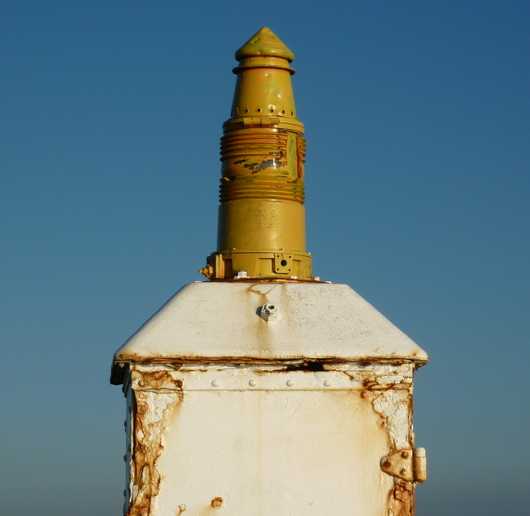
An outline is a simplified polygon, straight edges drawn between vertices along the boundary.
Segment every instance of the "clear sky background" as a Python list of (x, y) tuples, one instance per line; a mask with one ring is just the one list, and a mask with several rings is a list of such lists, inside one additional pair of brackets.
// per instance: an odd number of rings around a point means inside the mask
[(181, 285), (200, 278), (196, 272), (215, 246), (218, 173), (218, 142), (222, 122), (228, 117), (234, 84), (234, 51), (262, 25), (269, 25), (296, 53), (294, 84), (300, 118), (306, 124), (308, 143), (307, 182), (308, 236), (317, 274), (326, 279), (350, 284), (428, 351), (432, 361), (417, 374), (416, 432), (419, 444), (428, 448), (431, 477), (419, 490), (418, 516), (479, 515), (527, 516), (530, 503), (529, 392), (530, 202), (529, 3), (525, 1), (201, 2), (110, 0), (85, 2), (30, 1), (4, 2), (0, 10), (0, 213), (1, 231), (0, 392), (2, 408), (0, 430), (0, 512), (6, 516), (117, 516), (123, 499), (124, 403), (120, 389), (109, 385), (110, 362), (115, 349)]

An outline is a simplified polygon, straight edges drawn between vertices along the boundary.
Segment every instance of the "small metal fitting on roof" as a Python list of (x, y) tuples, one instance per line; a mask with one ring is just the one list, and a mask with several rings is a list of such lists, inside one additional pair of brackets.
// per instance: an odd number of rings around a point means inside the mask
[(279, 310), (277, 305), (268, 303), (259, 307), (257, 312), (259, 316), (267, 322), (278, 318), (278, 314)]

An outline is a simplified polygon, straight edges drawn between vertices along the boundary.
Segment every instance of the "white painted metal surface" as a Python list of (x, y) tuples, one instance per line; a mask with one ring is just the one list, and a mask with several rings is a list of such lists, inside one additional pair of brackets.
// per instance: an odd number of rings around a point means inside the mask
[[(347, 360), (380, 359), (408, 359), (423, 363), (429, 358), (426, 353), (371, 305), (348, 286), (342, 284), (310, 283), (195, 282), (186, 286), (174, 295), (115, 355), (115, 363), (183, 358), (213, 358), (240, 357), (261, 359), (336, 358)], [(261, 310), (264, 305), (274, 306), (274, 317), (261, 317)]]
[(420, 452), (416, 453), (412, 425), (413, 372), (427, 360), (427, 354), (347, 285), (312, 283), (197, 282), (183, 288), (115, 354), (113, 381), (123, 384), (128, 403), (127, 434), (127, 487), (124, 513), (128, 516), (203, 516), (216, 513), (234, 516), (309, 516), (314, 515), (413, 516), (415, 482), (425, 478), (425, 459)]
[[(328, 514), (336, 516), (399, 516), (411, 514), (413, 483), (403, 482), (383, 472), (380, 466), (381, 459), (396, 448), (413, 448), (410, 411), (413, 365), (396, 366), (331, 366), (323, 371), (287, 371), (283, 368), (254, 367), (194, 366), (176, 370), (158, 365), (132, 367), (128, 389), (138, 409), (133, 419), (130, 460), (129, 514), (158, 516), (223, 514), (257, 516), (306, 516)], [(396, 488), (400, 489), (401, 499), (394, 498)]]

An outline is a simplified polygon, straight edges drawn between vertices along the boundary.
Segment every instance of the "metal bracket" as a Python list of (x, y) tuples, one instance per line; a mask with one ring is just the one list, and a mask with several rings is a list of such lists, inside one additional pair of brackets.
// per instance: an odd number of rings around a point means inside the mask
[(380, 463), (382, 471), (390, 475), (406, 481), (419, 483), (424, 482), (427, 478), (427, 467), (426, 450), (423, 448), (416, 448), (414, 449), (400, 449), (382, 458)]
[(293, 255), (288, 255), (281, 253), (274, 253), (274, 273), (282, 273), (287, 274), (292, 271), (292, 261)]

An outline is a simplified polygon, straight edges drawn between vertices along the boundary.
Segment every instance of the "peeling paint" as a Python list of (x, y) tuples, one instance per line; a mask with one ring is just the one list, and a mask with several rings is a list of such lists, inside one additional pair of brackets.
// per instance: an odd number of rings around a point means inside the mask
[(391, 449), (410, 448), (410, 407), (410, 393), (402, 390), (388, 390), (378, 395), (372, 402), (375, 411), (383, 418), (386, 423), (391, 444)]
[[(130, 502), (126, 516), (147, 516), (151, 514), (153, 502), (160, 489), (161, 476), (157, 468), (157, 462), (164, 447), (164, 433), (171, 413), (182, 399), (182, 395), (179, 390), (172, 392), (154, 392), (146, 390), (135, 390), (134, 394), (133, 440), (132, 438), (133, 453), (130, 470)], [(157, 382), (161, 376), (152, 374), (149, 378), (155, 378)], [(146, 381), (145, 377), (139, 382)]]
[[(380, 415), (382, 424), (386, 427), (390, 450), (407, 449), (413, 447), (412, 418), (412, 388), (410, 384), (407, 390), (393, 388), (379, 393), (371, 392), (373, 410)], [(414, 507), (414, 483), (394, 477), (394, 487), (389, 491), (388, 510), (388, 516), (413, 516), (415, 512)], [(399, 380), (400, 384), (402, 379), (390, 375), (379, 378), (383, 381), (394, 381)]]

